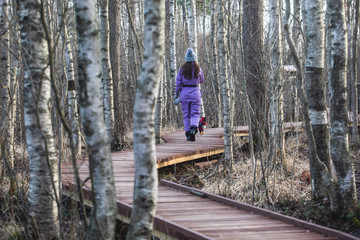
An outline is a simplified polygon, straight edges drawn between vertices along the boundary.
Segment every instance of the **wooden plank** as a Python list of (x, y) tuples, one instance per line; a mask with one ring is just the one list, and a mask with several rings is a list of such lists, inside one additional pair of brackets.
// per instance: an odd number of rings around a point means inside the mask
[(190, 187), (184, 186), (167, 181), (161, 179), (160, 183), (177, 189), (183, 189), (183, 191), (196, 191), (202, 194), (208, 198), (216, 201), (248, 211), (250, 211), (261, 214), (265, 216), (269, 216), (269, 217), (289, 223), (302, 228), (307, 229), (327, 235), (340, 238), (341, 239), (358, 240), (358, 238), (349, 234), (345, 233), (318, 225), (310, 223), (291, 217), (267, 210), (256, 207), (219, 196), (201, 191)]

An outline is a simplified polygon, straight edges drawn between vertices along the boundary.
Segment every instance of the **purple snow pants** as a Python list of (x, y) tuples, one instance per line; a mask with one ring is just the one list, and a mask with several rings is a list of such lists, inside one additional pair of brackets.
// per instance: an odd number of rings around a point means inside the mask
[(199, 88), (197, 87), (183, 87), (180, 94), (181, 103), (183, 115), (183, 119), (184, 129), (186, 131), (190, 131), (190, 127), (198, 127), (198, 125), (200, 118), (201, 96), (201, 92)]

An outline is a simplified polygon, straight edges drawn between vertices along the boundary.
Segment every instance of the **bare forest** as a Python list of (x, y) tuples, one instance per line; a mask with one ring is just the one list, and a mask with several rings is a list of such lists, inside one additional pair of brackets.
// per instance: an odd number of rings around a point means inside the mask
[[(360, 236), (360, 209), (358, 203), (360, 174), (359, 101), (359, 0), (76, 0), (0, 0), (0, 201), (0, 239), (121, 239), (151, 239), (156, 205), (158, 180), (162, 178), (188, 185), (219, 195)], [(156, 168), (156, 144), (161, 143), (163, 134), (183, 130), (182, 106), (174, 104), (177, 73), (185, 62), (185, 54), (188, 48), (193, 49), (203, 73), (201, 115), (206, 118), (208, 128), (224, 128), (224, 153), (202, 160), (212, 164), (201, 168), (194, 162), (178, 164), (177, 168)], [(124, 233), (119, 233), (116, 218), (117, 209), (115, 184), (111, 153), (134, 149), (135, 171), (133, 205), (131, 220)], [(80, 190), (84, 184), (77, 169), (78, 159), (89, 158), (90, 181), (92, 188), (92, 210), (85, 208), (84, 197)], [(72, 202), (62, 191), (62, 163), (72, 163), (77, 190)], [(248, 134), (239, 137), (233, 131), (236, 126), (248, 126)]]

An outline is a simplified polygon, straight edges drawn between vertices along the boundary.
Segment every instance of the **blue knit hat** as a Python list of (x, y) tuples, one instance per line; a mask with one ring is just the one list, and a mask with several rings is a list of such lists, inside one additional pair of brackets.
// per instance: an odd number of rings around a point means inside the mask
[(188, 62), (192, 62), (196, 61), (196, 55), (193, 49), (192, 48), (188, 48), (185, 56), (185, 61)]

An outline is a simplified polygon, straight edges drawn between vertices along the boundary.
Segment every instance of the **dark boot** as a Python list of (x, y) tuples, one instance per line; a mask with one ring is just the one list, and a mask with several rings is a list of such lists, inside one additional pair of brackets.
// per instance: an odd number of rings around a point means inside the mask
[(186, 134), (187, 140), (188, 141), (192, 140), (190, 138), (190, 131), (186, 131), (185, 136)]
[(190, 135), (189, 133), (190, 137), (190, 141), (195, 141), (195, 135), (197, 132), (197, 128), (195, 127), (191, 127), (190, 130)]

